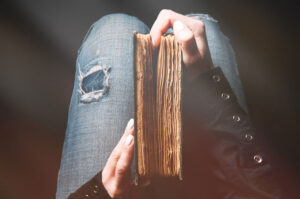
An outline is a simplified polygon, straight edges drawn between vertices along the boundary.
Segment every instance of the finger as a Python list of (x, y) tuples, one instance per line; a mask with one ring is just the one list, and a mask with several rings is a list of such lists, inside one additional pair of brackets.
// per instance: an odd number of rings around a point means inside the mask
[(194, 24), (192, 30), (185, 25), (185, 24), (178, 20), (173, 23), (173, 28), (175, 36), (177, 40), (182, 46), (183, 60), (185, 64), (189, 70), (189, 75), (191, 79), (208, 70), (213, 67), (213, 65), (209, 50), (205, 32), (205, 26), (201, 21), (197, 20), (191, 19), (190, 23)]
[(197, 46), (200, 55), (203, 59), (203, 64), (209, 68), (213, 68), (213, 65), (210, 53), (207, 39), (206, 35), (205, 24), (201, 21), (193, 19), (193, 32)]
[(130, 175), (130, 167), (133, 157), (133, 150), (134, 136), (130, 134), (129, 134), (126, 139), (123, 145), (122, 149), (122, 153), (117, 163), (116, 168), (115, 174), (117, 186), (122, 187), (120, 186), (129, 185)]
[(189, 23), (185, 25), (189, 26), (188, 27), (193, 33), (197, 48), (199, 53), (198, 54), (200, 63), (198, 63), (202, 72), (203, 72), (212, 68), (213, 68), (213, 63), (211, 57), (207, 39), (206, 35), (205, 24), (201, 21), (200, 20), (189, 17)]
[(179, 20), (188, 25), (186, 26), (189, 26), (190, 22), (190, 18), (186, 16), (173, 12), (175, 11), (164, 9), (159, 14), (150, 31), (150, 34), (152, 39), (152, 43), (155, 48), (159, 46), (160, 40), (161, 35), (165, 32), (166, 32), (169, 27), (172, 26), (174, 21)]
[(128, 122), (126, 127), (124, 133), (118, 143), (116, 147), (117, 149), (121, 149), (123, 145), (124, 141), (129, 134), (133, 134), (134, 130), (133, 132), (134, 126), (134, 119), (131, 118)]
[(191, 30), (194, 35), (197, 46), (199, 51), (201, 55), (206, 53), (204, 52), (210, 52), (206, 49), (208, 49), (207, 41), (205, 31), (205, 27), (204, 23), (197, 19), (179, 14), (171, 10), (163, 9), (159, 14), (151, 29), (150, 34), (152, 39), (152, 43), (155, 48), (159, 46), (160, 40), (161, 35), (171, 26), (173, 27), (175, 21), (180, 21), (184, 24)]
[(186, 66), (189, 67), (193, 65), (195, 63), (200, 59), (200, 54), (198, 50), (196, 42), (192, 31), (188, 28), (180, 21), (175, 21), (173, 25), (173, 28), (176, 39), (181, 45), (182, 46), (183, 60)]
[(181, 41), (183, 49), (183, 60), (186, 66), (190, 68), (188, 73), (189, 73), (190, 79), (194, 79), (196, 77), (201, 73), (213, 68), (213, 64), (208, 46), (208, 43), (206, 38), (205, 27), (204, 23), (199, 20), (176, 13), (170, 10), (162, 10), (158, 16), (152, 27), (150, 32), (154, 49), (155, 48), (158, 47), (161, 39), (161, 35), (171, 26), (172, 26), (174, 30), (174, 22), (179, 21), (185, 25), (187, 31), (180, 36), (174, 32), (176, 39)]
[(129, 135), (133, 135), (134, 133), (134, 120), (132, 119), (130, 119), (125, 129), (124, 133), (116, 146), (113, 150), (111, 154), (108, 159), (108, 160), (104, 169), (107, 167), (110, 168), (111, 172), (113, 172), (114, 173), (116, 165), (121, 155), (122, 151), (122, 146), (124, 142), (126, 137)]

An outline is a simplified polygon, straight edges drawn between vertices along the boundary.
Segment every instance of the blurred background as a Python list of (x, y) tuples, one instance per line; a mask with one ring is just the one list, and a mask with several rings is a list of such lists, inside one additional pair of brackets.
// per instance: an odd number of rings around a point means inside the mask
[(102, 16), (110, 13), (119, 12), (135, 15), (151, 27), (159, 11), (165, 7), (183, 14), (194, 12), (207, 13), (218, 20), (222, 30), (230, 39), (235, 50), (248, 107), (252, 119), (256, 127), (262, 132), (263, 136), (272, 148), (280, 157), (294, 177), (298, 179), (300, 164), (299, 157), (300, 130), (298, 126), (300, 109), (299, 86), (299, 21), (298, 10), (295, 3), (285, 1), (255, 0), (151, 0), (39, 0), (1, 0), (0, 7), (0, 185), (0, 199), (55, 199), (56, 183), (67, 120), (68, 110), (73, 84), (77, 51), (85, 34), (92, 23)]

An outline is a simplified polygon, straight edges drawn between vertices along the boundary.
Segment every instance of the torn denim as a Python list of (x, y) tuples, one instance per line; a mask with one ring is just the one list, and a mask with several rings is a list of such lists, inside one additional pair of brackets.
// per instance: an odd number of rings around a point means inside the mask
[(93, 102), (98, 101), (104, 96), (108, 93), (109, 87), (109, 80), (110, 70), (111, 68), (104, 65), (98, 64), (100, 63), (96, 64), (93, 63), (93, 65), (89, 70), (88, 72), (84, 74), (80, 69), (80, 65), (79, 68), (79, 77), (78, 75), (79, 83), (79, 88), (78, 92), (80, 93), (80, 101), (84, 103), (89, 103)]

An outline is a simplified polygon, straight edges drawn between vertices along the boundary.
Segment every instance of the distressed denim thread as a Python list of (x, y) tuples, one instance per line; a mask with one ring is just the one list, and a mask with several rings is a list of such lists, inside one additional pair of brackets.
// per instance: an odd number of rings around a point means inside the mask
[[(89, 103), (93, 102), (98, 101), (105, 95), (108, 93), (109, 87), (109, 77), (111, 68), (104, 65), (97, 64), (90, 68), (86, 74), (83, 74), (80, 68), (80, 64), (79, 67), (79, 78), (78, 76), (79, 82), (79, 92), (81, 96), (80, 97), (80, 102), (85, 103)], [(93, 90), (90, 92), (85, 91), (83, 87), (84, 82), (84, 79), (93, 74), (101, 70), (104, 74), (104, 80), (103, 82), (99, 82), (94, 80), (93, 81), (92, 83), (95, 84), (103, 83), (103, 88), (98, 90)]]

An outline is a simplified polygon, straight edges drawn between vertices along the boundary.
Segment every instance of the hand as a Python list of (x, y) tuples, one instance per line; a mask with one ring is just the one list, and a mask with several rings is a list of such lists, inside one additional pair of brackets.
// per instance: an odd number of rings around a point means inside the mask
[(132, 118), (128, 123), (124, 133), (119, 142), (112, 152), (102, 172), (102, 182), (109, 195), (113, 198), (127, 198), (130, 193), (131, 184), (130, 181), (130, 166), (132, 161), (133, 155), (134, 141), (133, 137), (134, 131), (134, 121)]
[(163, 9), (159, 14), (151, 29), (150, 33), (152, 40), (153, 47), (156, 48), (159, 46), (160, 40), (161, 35), (171, 26), (173, 27), (173, 31), (176, 39), (180, 44), (182, 48), (183, 57), (183, 61), (187, 68), (187, 72), (189, 76), (189, 78), (193, 79), (202, 73), (214, 67), (213, 65), (208, 45), (205, 31), (205, 27), (204, 23), (196, 19), (179, 14), (171, 10)]

